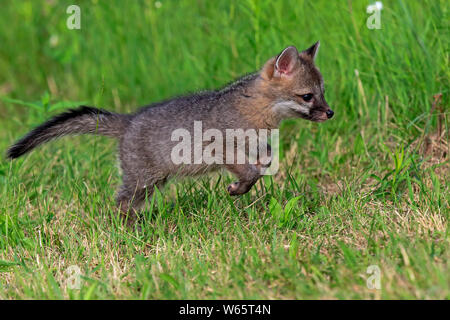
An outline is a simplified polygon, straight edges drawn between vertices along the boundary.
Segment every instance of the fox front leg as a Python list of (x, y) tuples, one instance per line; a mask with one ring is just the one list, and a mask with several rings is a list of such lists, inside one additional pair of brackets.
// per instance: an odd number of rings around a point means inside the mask
[(265, 170), (270, 166), (271, 162), (271, 150), (269, 145), (267, 145), (267, 155), (259, 155), (259, 157), (256, 164), (238, 164), (226, 165), (227, 169), (238, 177), (239, 181), (237, 181), (231, 184), (227, 187), (228, 192), (231, 196), (240, 195), (247, 193), (251, 188), (264, 173)]
[(250, 164), (239, 164), (235, 165), (227, 165), (226, 168), (231, 172), (237, 176), (239, 180), (231, 184), (227, 188), (228, 192), (231, 196), (240, 195), (247, 193), (260, 177), (260, 172), (256, 165)]

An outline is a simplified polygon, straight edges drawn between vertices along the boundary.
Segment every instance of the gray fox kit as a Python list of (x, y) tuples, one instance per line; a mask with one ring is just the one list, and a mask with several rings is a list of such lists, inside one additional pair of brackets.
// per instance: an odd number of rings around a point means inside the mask
[(235, 82), (219, 90), (204, 92), (176, 98), (161, 102), (142, 108), (134, 114), (120, 114), (85, 106), (58, 115), (33, 130), (8, 149), (7, 156), (11, 159), (17, 158), (43, 143), (62, 136), (73, 134), (96, 134), (117, 138), (119, 142), (119, 152), (123, 177), (123, 183), (117, 194), (117, 205), (130, 224), (137, 219), (137, 212), (147, 195), (151, 195), (155, 186), (161, 187), (169, 178), (176, 176), (190, 176), (216, 170), (223, 167), (238, 177), (238, 181), (229, 185), (228, 189), (229, 195), (240, 195), (248, 192), (261, 176), (261, 164), (240, 163), (210, 164), (175, 164), (171, 158), (171, 151), (177, 142), (171, 140), (171, 133), (178, 128), (186, 128), (192, 131), (194, 121), (202, 121), (204, 131), (211, 128), (225, 132), (228, 128), (259, 129), (276, 129), (282, 120), (288, 118), (300, 118), (320, 122), (330, 119), (334, 114), (325, 100), (323, 78), (313, 63), (319, 47), (319, 41), (309, 48), (299, 53), (294, 46), (287, 47), (279, 55), (268, 60), (260, 71), (243, 77)]

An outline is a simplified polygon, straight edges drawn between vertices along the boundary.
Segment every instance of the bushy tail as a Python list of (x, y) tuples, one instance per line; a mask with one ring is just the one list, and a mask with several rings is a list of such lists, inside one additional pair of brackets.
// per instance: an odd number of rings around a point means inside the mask
[(129, 116), (110, 112), (92, 107), (82, 106), (77, 109), (71, 109), (54, 117), (31, 131), (7, 150), (7, 158), (13, 159), (17, 158), (30, 151), (34, 148), (43, 143), (62, 136), (74, 134), (96, 134), (114, 137), (119, 137), (123, 134), (128, 122)]

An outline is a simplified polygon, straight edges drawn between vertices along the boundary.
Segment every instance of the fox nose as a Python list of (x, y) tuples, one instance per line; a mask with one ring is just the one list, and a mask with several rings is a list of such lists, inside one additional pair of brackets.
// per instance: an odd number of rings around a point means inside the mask
[(334, 113), (331, 109), (328, 109), (326, 112), (327, 118), (329, 119), (333, 117)]

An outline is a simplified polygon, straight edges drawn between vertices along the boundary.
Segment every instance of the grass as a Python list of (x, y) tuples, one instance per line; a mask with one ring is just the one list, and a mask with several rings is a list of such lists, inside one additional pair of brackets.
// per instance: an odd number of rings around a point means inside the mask
[[(382, 29), (368, 30), (366, 25), (368, 1), (176, 1), (162, 0), (158, 9), (153, 1), (78, 1), (82, 11), (81, 30), (67, 30), (65, 9), (74, 1), (7, 1), (3, 3), (0, 12), (0, 145), (2, 151), (33, 126), (65, 108), (82, 102), (117, 111), (133, 111), (139, 106), (180, 94), (223, 85), (239, 75), (258, 69), (265, 61), (291, 43), (303, 49), (320, 39), (321, 47), (317, 61), (325, 80), (327, 101), (336, 112), (335, 119), (321, 125), (300, 120), (285, 121), (281, 129), (281, 167), (279, 173), (258, 183), (250, 194), (231, 199), (224, 190), (233, 178), (227, 174), (173, 182), (149, 200), (151, 209), (144, 213), (143, 232), (132, 232), (118, 223), (113, 194), (120, 180), (115, 151), (117, 142), (99, 137), (66, 138), (45, 146), (14, 162), (0, 159), (0, 299), (232, 299), (449, 299), (449, 133), (448, 112), (449, 64), (448, 1), (385, 1), (381, 16)], [(381, 290), (367, 288), (367, 268), (373, 264), (380, 268)], [(72, 265), (81, 271), (80, 289), (70, 289)], [(433, 108), (434, 94), (443, 94)]]

